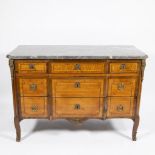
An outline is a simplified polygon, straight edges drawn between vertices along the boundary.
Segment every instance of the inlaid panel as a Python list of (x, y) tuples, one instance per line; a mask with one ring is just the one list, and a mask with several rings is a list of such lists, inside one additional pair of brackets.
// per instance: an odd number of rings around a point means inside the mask
[(57, 97), (103, 97), (104, 95), (104, 78), (102, 79), (86, 79), (78, 78), (74, 78), (72, 79), (53, 79), (52, 82), (52, 96)]
[(87, 117), (102, 117), (103, 103), (103, 98), (53, 98), (53, 101), (54, 117)]
[(112, 62), (114, 63), (110, 63), (110, 73), (137, 73), (139, 69), (139, 64), (136, 62)]
[(51, 72), (54, 73), (104, 73), (105, 71), (105, 66), (104, 62), (80, 62), (82, 61), (78, 62), (74, 62), (76, 61), (72, 62), (68, 61), (69, 62), (52, 62), (51, 65)]
[(133, 96), (135, 95), (136, 85), (137, 79), (135, 78), (128, 77), (130, 78), (110, 78), (109, 81), (108, 92), (108, 96)]
[(16, 65), (16, 69), (18, 73), (46, 73), (47, 71), (47, 66), (46, 62), (41, 62), (43, 61), (38, 62), (34, 61), (26, 61), (28, 62), (24, 61), (23, 62), (21, 61), (19, 62), (17, 62)]
[(26, 78), (20, 78), (19, 80), (20, 96), (47, 96), (47, 79), (40, 79), (36, 78), (38, 79)]
[(107, 117), (132, 117), (134, 113), (134, 98), (132, 97), (109, 97), (108, 100), (108, 106)]
[(47, 98), (45, 97), (21, 97), (21, 109), (22, 117), (46, 117), (48, 116), (47, 109)]

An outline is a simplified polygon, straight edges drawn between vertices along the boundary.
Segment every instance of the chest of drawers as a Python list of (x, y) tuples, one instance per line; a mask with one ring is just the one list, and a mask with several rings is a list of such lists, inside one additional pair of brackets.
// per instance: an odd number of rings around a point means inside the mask
[(81, 122), (88, 119), (97, 119), (118, 118), (128, 118), (133, 120), (134, 122), (132, 134), (132, 139), (136, 141), (136, 134), (139, 122), (139, 111), (141, 91), (143, 77), (145, 65), (145, 60), (148, 56), (132, 46), (42, 46), (30, 46), (20, 46), (8, 55), (11, 72), (13, 93), (14, 111), (15, 115), (14, 119), (17, 137), (16, 140), (20, 142), (21, 136), (20, 121), (24, 119), (43, 118), (52, 120), (61, 118), (71, 120), (77, 122)]

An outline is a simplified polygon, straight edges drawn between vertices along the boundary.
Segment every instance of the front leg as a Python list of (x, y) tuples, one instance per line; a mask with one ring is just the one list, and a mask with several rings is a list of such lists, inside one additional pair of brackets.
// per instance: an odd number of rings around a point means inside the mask
[(133, 121), (134, 121), (134, 123), (132, 133), (132, 140), (135, 141), (136, 141), (136, 137), (137, 131), (139, 124), (139, 120), (140, 120), (139, 116), (136, 116)]
[(16, 117), (15, 116), (14, 121), (16, 132), (16, 141), (19, 142), (20, 142), (21, 138), (21, 131), (20, 126), (20, 122), (18, 117)]

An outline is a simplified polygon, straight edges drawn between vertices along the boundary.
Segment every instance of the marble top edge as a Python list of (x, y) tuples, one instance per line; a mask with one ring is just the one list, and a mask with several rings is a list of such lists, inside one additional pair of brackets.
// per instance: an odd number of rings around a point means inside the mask
[(128, 45), (104, 45), (106, 46), (100, 45), (74, 45), (21, 45), (19, 46), (7, 55), (7, 58), (12, 59), (145, 59), (149, 57), (145, 54), (145, 53), (138, 49), (134, 46)]
[(47, 56), (49, 57), (39, 56), (35, 57), (31, 56), (13, 56), (7, 55), (6, 57), (10, 59), (41, 59), (39, 60), (44, 59), (48, 59), (46, 60), (51, 59), (86, 59), (84, 60), (89, 59), (146, 59), (149, 57), (147, 56), (131, 56), (127, 57), (123, 56), (110, 56), (112, 57), (108, 56), (86, 56), (88, 57), (80, 56), (57, 56), (59, 57), (55, 56)]

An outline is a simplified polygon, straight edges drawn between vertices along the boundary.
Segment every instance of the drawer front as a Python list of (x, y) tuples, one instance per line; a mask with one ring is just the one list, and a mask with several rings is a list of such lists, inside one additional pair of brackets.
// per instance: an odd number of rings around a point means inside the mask
[(138, 67), (139, 69), (138, 65), (139, 67), (138, 63), (136, 62), (129, 62), (131, 63), (124, 62), (118, 63), (120, 62), (116, 63), (110, 63), (110, 73), (137, 73), (138, 71)]
[(102, 117), (103, 98), (53, 98), (54, 108), (54, 113), (55, 117), (71, 117), (75, 118), (82, 117)]
[(18, 62), (16, 66), (18, 67), (16, 69), (18, 73), (46, 73), (47, 69), (47, 64), (44, 62)]
[(35, 79), (21, 78), (23, 79), (19, 79), (20, 95), (21, 96), (47, 96), (47, 79)]
[(131, 79), (127, 78), (129, 79), (125, 78), (111, 78), (110, 80), (109, 78), (108, 94), (108, 96), (134, 96), (136, 91), (135, 92), (136, 88), (136, 82), (137, 80), (133, 78), (134, 79), (129, 78)]
[(51, 64), (51, 72), (54, 73), (104, 73), (105, 71), (105, 66), (104, 62), (87, 62), (89, 63), (81, 62), (54, 62), (52, 63)]
[(107, 117), (132, 117), (134, 113), (134, 98), (132, 97), (112, 97), (108, 99), (108, 106)]
[(46, 117), (48, 116), (47, 107), (47, 98), (45, 97), (21, 97), (21, 112), (23, 117)]
[(52, 92), (53, 92), (52, 96), (57, 97), (103, 97), (104, 80), (98, 79), (76, 79), (74, 78), (73, 80), (63, 79), (58, 79), (52, 80)]

